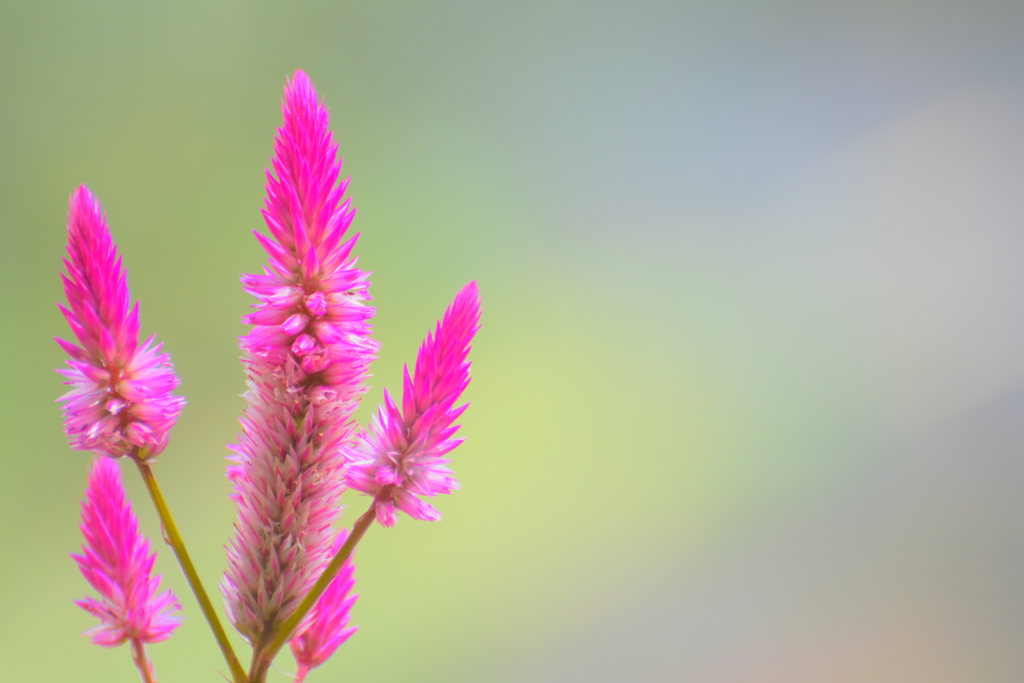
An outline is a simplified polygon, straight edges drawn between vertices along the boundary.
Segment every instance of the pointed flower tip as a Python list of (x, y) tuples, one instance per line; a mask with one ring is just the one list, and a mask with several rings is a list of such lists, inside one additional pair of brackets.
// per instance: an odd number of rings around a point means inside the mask
[(100, 205), (93, 194), (86, 185), (80, 184), (71, 194), (69, 202), (69, 217), (77, 217), (92, 214), (92, 215), (101, 214)]
[(182, 620), (176, 614), (181, 609), (177, 599), (171, 591), (160, 592), (160, 576), (151, 574), (156, 553), (150, 554), (150, 543), (138, 529), (138, 522), (125, 493), (117, 461), (109, 458), (97, 458), (92, 465), (82, 507), (82, 530), (86, 542), (80, 555), (72, 555), (89, 584), (100, 594), (101, 599), (89, 598), (75, 603), (99, 619), (101, 624), (83, 634), (91, 637), (94, 643), (106, 647), (113, 647), (135, 638), (147, 643), (157, 642), (169, 638)]
[(459, 298), (464, 296), (473, 299), (478, 306), (479, 304), (479, 290), (477, 280), (472, 280), (464, 286), (457, 296)]
[(316, 89), (308, 75), (301, 69), (295, 71), (291, 78), (286, 80), (285, 91), (285, 98), (286, 110), (297, 108), (315, 110), (321, 107)]
[(481, 304), (479, 291), (477, 283), (474, 279), (464, 286), (456, 296), (448, 311), (450, 314), (468, 318), (471, 322), (472, 330), (472, 334), (476, 332), (479, 326), (479, 320), (481, 309)]
[(296, 69), (291, 78), (286, 80), (286, 88), (294, 90), (305, 89), (314, 89), (311, 80), (306, 72), (301, 69)]

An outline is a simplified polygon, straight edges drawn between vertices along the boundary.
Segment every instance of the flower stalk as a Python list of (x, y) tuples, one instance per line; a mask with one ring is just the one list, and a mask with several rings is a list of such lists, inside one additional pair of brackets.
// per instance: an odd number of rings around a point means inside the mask
[(136, 464), (160, 518), (167, 543), (171, 546), (182, 570), (198, 602), (230, 669), (234, 683), (248, 683), (248, 677), (236, 655), (191, 559), (172, 515), (144, 453), (134, 453), (130, 455)]
[(142, 677), (143, 683), (158, 683), (152, 665), (147, 656), (144, 643), (141, 638), (134, 638), (130, 640), (133, 660)]

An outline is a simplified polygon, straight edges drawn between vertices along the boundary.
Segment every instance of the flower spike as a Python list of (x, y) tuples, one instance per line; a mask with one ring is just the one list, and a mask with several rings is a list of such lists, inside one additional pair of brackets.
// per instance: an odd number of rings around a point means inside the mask
[[(359, 594), (348, 595), (354, 586), (354, 562), (349, 558), (309, 613), (306, 620), (309, 625), (290, 641), (290, 647), (298, 667), (296, 682), (302, 683), (309, 671), (324, 664), (339, 647), (357, 631), (359, 627), (349, 627), (350, 611)], [(331, 553), (336, 554), (342, 547), (348, 536), (348, 530), (344, 529), (336, 536)]]
[(65, 430), (74, 449), (91, 451), (97, 454), (119, 457), (135, 452), (144, 452), (147, 457), (156, 456), (166, 447), (170, 432), (186, 401), (170, 394), (179, 383), (169, 358), (151, 338), (139, 347), (139, 306), (131, 306), (126, 274), (99, 203), (83, 184), (71, 197), (68, 219), (68, 256), (64, 261), (67, 272), (62, 278), (68, 306), (59, 305), (80, 345), (57, 339), (58, 344), (69, 354), (68, 369), (58, 370), (74, 388), (59, 399), (63, 404)]
[(478, 289), (475, 281), (466, 285), (458, 294), (433, 333), (428, 335), (419, 350), (414, 376), (405, 368), (402, 407), (401, 411), (385, 389), (385, 406), (379, 408), (369, 431), (361, 435), (359, 444), (352, 453), (346, 481), (350, 488), (374, 495), (378, 522), (384, 526), (394, 526), (396, 508), (419, 520), (435, 521), (440, 519), (440, 512), (418, 497), (450, 493), (459, 487), (446, 464), (451, 461), (446, 456), (463, 441), (453, 437), (460, 426), (453, 424), (469, 404), (455, 408), (455, 403), (470, 382), (468, 356), (471, 340), (479, 328), (480, 306)]
[(83, 576), (100, 595), (102, 599), (88, 598), (75, 603), (102, 621), (99, 625), (86, 632), (95, 644), (105, 647), (114, 647), (130, 641), (135, 645), (162, 641), (170, 637), (182, 620), (173, 614), (181, 609), (177, 599), (170, 590), (159, 592), (161, 576), (152, 574), (156, 553), (150, 554), (149, 540), (138, 530), (138, 522), (125, 493), (118, 464), (111, 458), (96, 458), (92, 466), (83, 503), (81, 528), (86, 540), (81, 556), (72, 554)]
[(341, 165), (329, 125), (328, 115), (307, 75), (298, 70), (284, 88), (283, 126), (278, 129), (263, 216), (271, 237), (256, 235), (269, 256), (263, 274), (242, 276), (243, 288), (257, 299), (254, 312), (242, 319), (255, 327), (241, 340), (248, 387), (241, 433), (228, 469), (238, 513), (222, 589), (232, 622), (255, 646), (269, 641), (315, 582), (328, 560), (343, 484), (344, 450), (357, 431), (352, 416), (365, 389), (369, 366), (378, 346), (370, 337), (369, 276), (358, 268), (352, 253), (358, 235), (344, 239), (355, 212), (344, 198), (347, 181), (338, 181)]

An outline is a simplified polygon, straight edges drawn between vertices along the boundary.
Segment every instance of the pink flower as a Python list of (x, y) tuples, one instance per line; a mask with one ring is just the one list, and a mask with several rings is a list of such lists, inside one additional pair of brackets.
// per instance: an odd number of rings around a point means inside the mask
[(119, 457), (144, 448), (146, 458), (158, 455), (166, 446), (170, 431), (185, 403), (184, 399), (170, 395), (178, 382), (168, 355), (160, 352), (160, 345), (153, 346), (153, 336), (139, 347), (139, 306), (130, 304), (126, 275), (99, 203), (85, 186), (80, 186), (71, 197), (68, 224), (68, 257), (64, 261), (67, 272), (62, 278), (69, 308), (59, 305), (81, 347), (60, 339), (55, 340), (72, 358), (66, 362), (71, 368), (58, 370), (74, 388), (58, 400), (64, 402), (65, 428), (74, 449)]
[(80, 556), (72, 554), (82, 574), (103, 599), (88, 598), (75, 603), (100, 620), (101, 624), (84, 633), (92, 638), (92, 642), (105, 647), (113, 647), (130, 640), (138, 640), (144, 643), (159, 642), (170, 637), (182, 620), (173, 614), (181, 609), (176, 598), (170, 590), (159, 593), (161, 576), (151, 576), (156, 554), (150, 554), (149, 541), (138, 531), (138, 523), (124, 491), (119, 466), (113, 459), (97, 458), (93, 463), (82, 507), (82, 522), (80, 526), (86, 541)]
[[(339, 647), (357, 631), (359, 627), (348, 627), (350, 611), (359, 595), (348, 595), (354, 586), (354, 565), (350, 557), (310, 611), (306, 619), (308, 626), (290, 641), (290, 647), (298, 667), (296, 681), (301, 683), (309, 671), (324, 664)], [(331, 555), (338, 553), (348, 537), (348, 530), (342, 530), (335, 538)]]
[(221, 586), (233, 624), (253, 643), (267, 642), (310, 589), (327, 560), (343, 484), (344, 448), (353, 438), (356, 428), (351, 416), (365, 390), (365, 380), (378, 345), (369, 338), (373, 309), (367, 306), (369, 280), (350, 255), (358, 235), (342, 241), (355, 212), (343, 197), (348, 180), (338, 183), (341, 165), (329, 126), (328, 114), (305, 73), (297, 71), (284, 90), (283, 125), (277, 132), (272, 173), (268, 172), (266, 205), (263, 215), (271, 237), (256, 235), (270, 257), (262, 275), (243, 275), (243, 287), (256, 297), (255, 311), (242, 320), (255, 326), (241, 341), (248, 387), (240, 437), (228, 472), (239, 514), (228, 550), (228, 568)]
[(468, 384), (470, 363), (467, 359), (471, 340), (479, 327), (480, 307), (476, 282), (471, 282), (458, 293), (433, 335), (428, 334), (419, 351), (413, 380), (406, 365), (404, 376), (403, 403), (401, 412), (386, 390), (385, 405), (380, 408), (369, 431), (361, 435), (360, 443), (350, 456), (352, 461), (347, 472), (348, 487), (375, 496), (377, 519), (383, 526), (394, 526), (396, 508), (417, 519), (435, 521), (440, 519), (440, 512), (418, 497), (450, 493), (459, 487), (446, 463), (451, 461), (445, 456), (463, 441), (453, 437), (459, 426), (453, 424), (469, 404), (455, 408), (455, 403)]

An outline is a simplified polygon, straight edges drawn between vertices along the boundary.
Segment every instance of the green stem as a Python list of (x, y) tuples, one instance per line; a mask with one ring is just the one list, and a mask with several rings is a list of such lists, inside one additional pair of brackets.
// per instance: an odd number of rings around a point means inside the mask
[(250, 683), (265, 683), (273, 659), (267, 659), (261, 657), (262, 648), (258, 646), (254, 648), (249, 674)]
[(195, 596), (212, 630), (230, 669), (235, 683), (248, 683), (248, 678), (233, 650), (206, 591), (191, 560), (174, 520), (158, 486), (154, 474), (145, 459), (145, 452), (137, 453), (132, 455), (154, 503), (165, 531), (165, 539), (172, 548)]
[(143, 641), (139, 638), (132, 638), (130, 641), (133, 660), (142, 677), (143, 683), (157, 683), (155, 673), (148, 659)]
[[(265, 673), (271, 663), (284, 644), (288, 642), (296, 628), (340, 571), (343, 564), (351, 555), (354, 549), (373, 521), (376, 514), (376, 498), (368, 510), (357, 520), (347, 540), (325, 569), (313, 587), (288, 619), (283, 623), (270, 643), (264, 646), (258, 646), (254, 652), (251, 674), (258, 671)], [(251, 679), (252, 683), (260, 683), (261, 679), (252, 674)]]

